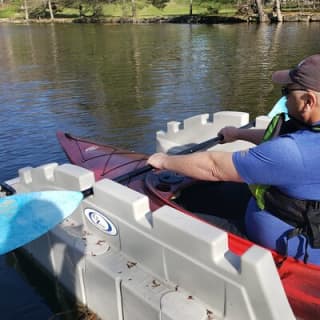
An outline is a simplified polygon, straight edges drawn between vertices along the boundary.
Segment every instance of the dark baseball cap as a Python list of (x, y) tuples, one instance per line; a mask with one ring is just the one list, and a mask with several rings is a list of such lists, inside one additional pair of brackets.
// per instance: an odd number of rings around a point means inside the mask
[(272, 81), (276, 83), (285, 85), (286, 84), (296, 83), (300, 85), (306, 89), (310, 89), (314, 91), (320, 92), (320, 54), (316, 54), (306, 58), (297, 65), (294, 69), (288, 70), (282, 70), (274, 72), (272, 76)]

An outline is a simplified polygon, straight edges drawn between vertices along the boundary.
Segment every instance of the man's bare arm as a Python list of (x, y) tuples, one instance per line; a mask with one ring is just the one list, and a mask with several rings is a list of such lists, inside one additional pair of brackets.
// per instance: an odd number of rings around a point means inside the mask
[(226, 127), (220, 130), (219, 135), (223, 136), (223, 141), (222, 139), (221, 143), (227, 143), (232, 142), (238, 140), (244, 140), (253, 143), (257, 145), (262, 142), (263, 137), (265, 130), (263, 129), (244, 129), (233, 127)]
[(228, 152), (210, 152), (200, 152), (188, 155), (170, 156), (163, 153), (157, 153), (151, 156), (148, 160), (148, 164), (156, 168), (170, 170), (199, 180), (216, 181), (227, 181), (242, 182), (241, 178), (237, 172), (232, 160), (232, 153)]

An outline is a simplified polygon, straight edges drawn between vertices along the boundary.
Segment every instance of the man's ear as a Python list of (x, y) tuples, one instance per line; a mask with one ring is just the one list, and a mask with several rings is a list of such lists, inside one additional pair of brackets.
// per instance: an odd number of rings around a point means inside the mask
[(316, 94), (312, 92), (308, 92), (307, 97), (307, 103), (312, 106), (313, 106), (317, 103), (317, 99)]
[(309, 109), (314, 107), (316, 105), (317, 99), (314, 93), (312, 92), (307, 92), (304, 97), (305, 103), (305, 110), (309, 110)]

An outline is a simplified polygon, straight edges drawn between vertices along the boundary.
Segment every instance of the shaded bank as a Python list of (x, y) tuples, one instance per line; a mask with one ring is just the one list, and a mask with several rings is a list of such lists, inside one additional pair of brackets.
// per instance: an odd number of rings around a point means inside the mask
[[(140, 18), (126, 17), (87, 17), (85, 16), (77, 18), (55, 18), (54, 20), (50, 19), (14, 19), (8, 18), (0, 19), (0, 23), (14, 23), (18, 24), (31, 23), (40, 23), (44, 24), (49, 23), (74, 23), (85, 24), (89, 23), (110, 24), (141, 24), (164, 23), (189, 24), (223, 24), (248, 23), (258, 23), (259, 21), (255, 15), (245, 16), (224, 16), (216, 15), (212, 16), (198, 15), (180, 15), (182, 16), (160, 17), (144, 17)], [(283, 14), (283, 18), (282, 22), (320, 22), (320, 13), (305, 13), (301, 14), (293, 13)], [(269, 23), (278, 23), (277, 18), (269, 17)]]
[(229, 23), (240, 23), (247, 22), (247, 19), (244, 17), (231, 17), (215, 15), (217, 16), (192, 15), (181, 15), (183, 16), (163, 17), (140, 18), (124, 17), (102, 18), (87, 17), (83, 17), (73, 20), (73, 22), (78, 23), (175, 23), (198, 24), (206, 24)]
[[(102, 17), (98, 18), (94, 17), (82, 17), (74, 19), (73, 22), (78, 23), (149, 23), (159, 23), (204, 24), (230, 24), (237, 23), (252, 22), (259, 23), (259, 17), (255, 14), (250, 15), (237, 15), (233, 16), (213, 15), (185, 15), (166, 17), (135, 18), (131, 17), (113, 17), (108, 18)], [(268, 15), (268, 19), (267, 23), (290, 22), (320, 22), (320, 13), (309, 13), (287, 13), (282, 15), (282, 21), (278, 21), (277, 17), (271, 14)]]
[(18, 24), (31, 23), (44, 23), (42, 24), (51, 23), (84, 23), (117, 24), (143, 24), (162, 23), (203, 24), (233, 23), (239, 23), (248, 22), (248, 19), (245, 17), (234, 17), (220, 16), (188, 15), (181, 15), (183, 16), (160, 17), (145, 17), (141, 18), (125, 17), (85, 17), (85, 16), (77, 18), (55, 18), (54, 20), (50, 19), (14, 19), (8, 18), (0, 19), (0, 23), (14, 23)]

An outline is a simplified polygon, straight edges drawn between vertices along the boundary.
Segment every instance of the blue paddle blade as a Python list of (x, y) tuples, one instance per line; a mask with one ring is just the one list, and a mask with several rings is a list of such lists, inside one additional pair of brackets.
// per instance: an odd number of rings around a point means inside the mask
[(287, 115), (288, 111), (286, 105), (287, 100), (285, 96), (283, 96), (283, 97), (279, 99), (272, 109), (268, 114), (268, 117), (272, 118), (276, 115), (280, 113), (286, 113)]
[(68, 191), (44, 191), (42, 192), (37, 192), (18, 194), (11, 196), (0, 198), (0, 254), (4, 254), (8, 252), (24, 245), (34, 240), (47, 232), (67, 217), (71, 215), (80, 203), (83, 197), (82, 192)]

